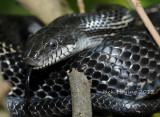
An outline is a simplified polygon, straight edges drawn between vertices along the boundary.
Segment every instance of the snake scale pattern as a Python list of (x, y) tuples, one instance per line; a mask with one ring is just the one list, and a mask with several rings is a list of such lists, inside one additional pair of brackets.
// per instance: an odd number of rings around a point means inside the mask
[[(63, 16), (57, 19), (47, 26), (46, 26), (30, 37), (27, 43), (24, 59), (23, 58), (23, 53), (17, 45), (15, 48), (10, 44), (1, 42), (0, 50), (5, 54), (1, 55), (0, 58), (4, 79), (12, 82), (13, 86), (12, 90), (10, 91), (6, 100), (10, 112), (12, 117), (47, 117), (71, 115), (71, 104), (70, 89), (67, 72), (74, 68), (81, 72), (84, 72), (88, 79), (92, 81), (92, 85), (91, 89), (92, 95), (92, 107), (94, 113), (112, 114), (141, 116), (150, 115), (160, 110), (160, 101), (158, 92), (160, 85), (160, 50), (150, 35), (145, 28), (134, 28), (133, 25), (137, 25), (138, 19), (134, 20), (132, 13), (125, 8), (119, 6), (111, 10), (97, 12), (97, 10), (87, 14), (76, 14)], [(30, 80), (30, 96), (29, 100), (25, 98), (25, 85), (26, 63), (34, 66), (34, 68), (40, 70), (33, 70)], [(148, 10), (149, 15), (154, 14), (155, 10)], [(158, 4), (155, 8), (159, 8)]]

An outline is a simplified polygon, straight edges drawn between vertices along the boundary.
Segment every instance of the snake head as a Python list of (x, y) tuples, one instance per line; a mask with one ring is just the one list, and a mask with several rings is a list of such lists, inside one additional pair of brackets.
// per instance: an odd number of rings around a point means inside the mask
[(29, 65), (31, 65), (35, 68), (33, 69), (39, 69), (44, 68), (51, 65), (56, 63), (62, 60), (66, 59), (71, 56), (85, 49), (91, 48), (92, 47), (96, 45), (101, 43), (103, 39), (102, 38), (98, 38), (94, 39), (90, 38), (91, 37), (86, 38), (85, 34), (84, 34), (76, 29), (74, 29), (66, 27), (60, 28), (62, 27), (54, 27), (49, 25), (45, 27), (40, 30), (35, 34), (30, 37), (27, 41), (26, 48), (24, 55), (24, 62)]
[(70, 29), (70, 30), (66, 27), (61, 28), (61, 27), (46, 26), (33, 35), (27, 40), (25, 53), (24, 54), (24, 62), (29, 65), (31, 65), (35, 68), (33, 69), (39, 69), (44, 68), (51, 65), (56, 63), (62, 60), (66, 59), (71, 56), (85, 49), (100, 43), (102, 41), (98, 39), (97, 40), (97, 41), (90, 38), (85, 38), (83, 33), (78, 32), (76, 29)]
[(26, 49), (24, 53), (24, 62), (29, 65), (31, 65), (36, 69), (44, 68), (51, 65), (52, 64), (56, 63), (61, 60), (68, 57), (74, 50), (76, 46), (76, 42), (75, 44), (76, 38), (74, 40), (72, 34), (68, 33), (68, 31), (64, 31), (64, 29), (56, 27), (52, 27), (46, 26), (40, 30), (35, 34), (30, 37), (27, 41), (26, 45)]

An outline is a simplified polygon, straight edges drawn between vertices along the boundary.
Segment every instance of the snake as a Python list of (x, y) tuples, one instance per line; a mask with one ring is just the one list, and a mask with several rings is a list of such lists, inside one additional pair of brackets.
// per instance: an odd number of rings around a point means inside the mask
[[(90, 13), (65, 15), (55, 20), (35, 33), (27, 40), (24, 55), (23, 52), (9, 53), (5, 54), (0, 57), (3, 74), (5, 79), (11, 81), (14, 86), (6, 99), (10, 113), (14, 117), (20, 116), (33, 117), (47, 117), (71, 115), (72, 109), (69, 82), (67, 72), (74, 68), (76, 68), (79, 72), (83, 72), (92, 83), (91, 91), (92, 99), (92, 107), (94, 113), (129, 115), (141, 116), (150, 115), (160, 110), (160, 100), (158, 97), (158, 92), (160, 85), (159, 73), (160, 69), (160, 50), (149, 33), (145, 30), (130, 28), (134, 23), (134, 19), (130, 11), (123, 7), (119, 6), (113, 9), (95, 11)], [(24, 98), (26, 89), (24, 85), (27, 65), (33, 66), (33, 68), (39, 70), (33, 70), (30, 80), (30, 98), (28, 99)], [(17, 72), (11, 72), (15, 70)]]

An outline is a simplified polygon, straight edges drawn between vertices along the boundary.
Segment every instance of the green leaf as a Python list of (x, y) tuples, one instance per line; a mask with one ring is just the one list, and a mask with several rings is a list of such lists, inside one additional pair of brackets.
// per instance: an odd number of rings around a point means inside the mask
[(15, 0), (0, 0), (0, 14), (12, 14), (16, 15), (14, 14), (21, 15), (28, 15), (31, 14), (17, 3), (16, 2)]
[[(11, 14), (26, 15), (30, 15), (30, 13), (17, 3), (16, 0), (0, 0), (0, 14)], [(128, 0), (84, 0), (86, 12), (88, 12), (92, 10), (95, 6), (102, 4), (118, 4), (123, 5), (129, 7), (130, 7), (127, 1)], [(72, 9), (76, 12), (79, 12), (79, 10), (77, 6), (77, 0), (67, 0), (67, 1)], [(160, 2), (160, 0), (141, 0), (142, 3), (144, 7), (148, 6), (152, 4), (154, 4)]]
[[(84, 0), (85, 7), (86, 11), (87, 12), (91, 11), (95, 6), (102, 4), (118, 4), (123, 5), (129, 8), (132, 7), (128, 4), (130, 3), (128, 1), (130, 0)], [(79, 12), (79, 10), (77, 4), (77, 0), (67, 0), (70, 6), (75, 12)], [(145, 7), (156, 3), (160, 2), (160, 0), (141, 0), (143, 6)]]

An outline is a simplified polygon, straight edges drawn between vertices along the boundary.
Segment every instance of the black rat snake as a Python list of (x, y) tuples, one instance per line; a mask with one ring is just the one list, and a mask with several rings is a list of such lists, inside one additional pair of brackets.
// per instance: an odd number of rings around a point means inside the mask
[[(24, 61), (28, 64), (35, 66), (35, 68), (42, 68), (46, 67), (48, 68), (33, 71), (30, 80), (30, 96), (29, 100), (24, 98), (25, 92), (25, 77), (26, 67), (23, 61), (21, 52), (13, 53), (10, 52), (0, 57), (4, 78), (12, 82), (14, 86), (9, 94), (8, 98), (6, 99), (10, 112), (13, 117), (29, 116), (34, 117), (44, 117), (70, 115), (71, 113), (71, 104), (70, 89), (68, 81), (67, 72), (71, 70), (72, 67), (85, 74), (89, 80), (92, 80), (92, 85), (91, 89), (92, 95), (92, 106), (94, 112), (109, 113), (113, 113), (125, 115), (145, 115), (152, 114), (160, 110), (160, 99), (158, 99), (158, 90), (160, 86), (160, 79), (159, 75), (160, 69), (160, 51), (150, 35), (147, 31), (136, 28), (125, 31), (128, 26), (133, 24), (133, 19), (128, 10), (122, 7), (113, 9), (107, 12), (101, 11), (99, 13), (95, 12), (88, 14), (81, 14), (67, 15), (57, 19), (50, 24), (39, 31), (30, 38), (27, 43)], [(54, 65), (50, 64), (57, 63)]]

